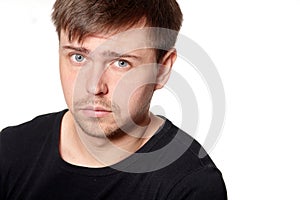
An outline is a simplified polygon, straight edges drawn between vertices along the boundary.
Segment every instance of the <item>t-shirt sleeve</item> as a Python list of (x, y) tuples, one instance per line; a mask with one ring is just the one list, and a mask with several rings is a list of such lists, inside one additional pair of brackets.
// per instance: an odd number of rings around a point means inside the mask
[(170, 192), (167, 199), (170, 200), (227, 200), (227, 193), (224, 181), (221, 173), (217, 168), (213, 167), (206, 167), (208, 168), (198, 170), (191, 173), (183, 178), (178, 182), (175, 185)]

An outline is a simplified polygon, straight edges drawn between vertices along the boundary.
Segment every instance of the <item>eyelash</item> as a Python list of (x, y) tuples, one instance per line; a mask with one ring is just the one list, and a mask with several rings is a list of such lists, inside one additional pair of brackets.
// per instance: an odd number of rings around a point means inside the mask
[[(126, 61), (128, 60), (121, 59), (117, 59), (119, 60), (115, 60), (113, 63), (113, 65), (120, 69), (130, 68), (129, 67), (131, 66), (130, 62)], [(117, 65), (121, 63), (120, 62), (122, 62), (126, 63), (126, 66), (121, 67)]]
[[(86, 58), (87, 59), (83, 54), (77, 53), (70, 53), (69, 56), (72, 63), (76, 65), (81, 65), (86, 62)], [(78, 61), (76, 60), (76, 56), (81, 56), (83, 60), (82, 61)]]

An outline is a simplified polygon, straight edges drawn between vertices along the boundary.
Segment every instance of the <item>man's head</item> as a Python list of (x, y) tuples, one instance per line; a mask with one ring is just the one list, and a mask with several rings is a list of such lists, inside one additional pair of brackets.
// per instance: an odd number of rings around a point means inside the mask
[(145, 126), (149, 121), (149, 112), (150, 102), (154, 91), (162, 87), (170, 75), (170, 70), (176, 58), (176, 52), (173, 48), (182, 20), (182, 15), (175, 0), (109, 0), (92, 0), (57, 0), (54, 6), (52, 17), (58, 33), (60, 42), (60, 71), (62, 84), (66, 102), (78, 126), (87, 134), (98, 137), (115, 135), (115, 133), (128, 132), (137, 126)]
[(147, 27), (152, 27), (163, 28), (170, 30), (169, 34), (161, 33), (156, 32), (154, 36), (163, 50), (157, 51), (157, 59), (160, 60), (166, 52), (164, 50), (169, 49), (173, 47), (176, 41), (177, 35), (176, 33), (180, 30), (182, 22), (182, 14), (176, 0), (97, 0), (57, 0), (53, 7), (52, 19), (56, 28), (60, 40), (61, 31), (65, 31), (67, 34), (70, 41), (76, 40), (79, 42), (83, 41), (89, 35), (97, 33), (110, 34), (125, 31), (143, 21)]

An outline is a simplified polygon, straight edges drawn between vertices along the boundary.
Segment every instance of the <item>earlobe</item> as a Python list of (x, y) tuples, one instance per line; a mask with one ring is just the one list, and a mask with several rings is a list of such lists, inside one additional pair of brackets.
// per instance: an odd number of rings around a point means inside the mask
[(156, 84), (154, 90), (160, 89), (164, 87), (170, 76), (172, 67), (177, 57), (177, 52), (175, 48), (172, 48), (167, 52), (158, 64), (158, 71), (156, 80)]

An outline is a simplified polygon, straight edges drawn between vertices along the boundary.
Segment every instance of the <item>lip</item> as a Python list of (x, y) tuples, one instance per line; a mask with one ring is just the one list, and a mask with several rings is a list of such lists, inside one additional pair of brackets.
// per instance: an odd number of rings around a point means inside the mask
[(88, 117), (92, 117), (96, 118), (95, 117), (99, 118), (100, 117), (104, 117), (109, 114), (113, 112), (112, 111), (108, 109), (98, 106), (90, 106), (80, 109), (83, 113), (83, 114)]

